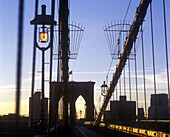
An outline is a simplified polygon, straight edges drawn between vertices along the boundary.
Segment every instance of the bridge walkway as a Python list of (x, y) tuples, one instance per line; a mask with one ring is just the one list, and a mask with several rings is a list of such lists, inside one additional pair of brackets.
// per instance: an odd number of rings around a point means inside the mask
[[(58, 128), (57, 132), (56, 134), (52, 133), (51, 137), (123, 137), (121, 136), (126, 137), (130, 137), (134, 136), (135, 137), (135, 135), (131, 135), (115, 131), (107, 129), (108, 128), (103, 128), (99, 127), (97, 128), (79, 126), (71, 126), (68, 128)], [(44, 137), (46, 137), (45, 135)]]

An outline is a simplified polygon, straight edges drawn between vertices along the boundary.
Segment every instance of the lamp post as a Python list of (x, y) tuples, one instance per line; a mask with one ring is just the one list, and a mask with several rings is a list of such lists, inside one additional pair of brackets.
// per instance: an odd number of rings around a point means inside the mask
[[(36, 17), (29, 23), (32, 25), (40, 25), (39, 30), (39, 41), (37, 42), (36, 40), (36, 47), (40, 50), (42, 51), (42, 79), (41, 83), (42, 87), (41, 102), (41, 117), (40, 121), (43, 125), (45, 121), (44, 102), (45, 101), (44, 99), (44, 95), (45, 97), (44, 92), (44, 59), (45, 51), (50, 48), (53, 41), (50, 40), (49, 43), (48, 40), (49, 36), (48, 31), (49, 27), (46, 27), (50, 25), (51, 26), (56, 25), (56, 20), (55, 22), (51, 15), (46, 15), (46, 5), (42, 5), (41, 8), (42, 6), (42, 14), (38, 15), (36, 15)], [(45, 47), (46, 46), (41, 46), (37, 43), (39, 42), (39, 43), (43, 44), (47, 43), (48, 41), (48, 45)]]
[(101, 86), (101, 96), (102, 94), (105, 98), (108, 88), (107, 83), (106, 85), (105, 81), (103, 81), (103, 84)]

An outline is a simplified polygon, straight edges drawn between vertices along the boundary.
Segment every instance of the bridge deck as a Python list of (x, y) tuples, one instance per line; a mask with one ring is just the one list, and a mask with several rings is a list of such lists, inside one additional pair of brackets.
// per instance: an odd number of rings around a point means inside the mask
[(77, 126), (71, 126), (71, 127), (66, 129), (62, 128), (58, 129), (56, 136), (53, 132), (52, 137), (58, 136), (56, 137), (120, 137), (124, 136), (127, 137), (131, 137), (135, 135), (131, 135), (115, 131), (107, 129), (108, 128), (100, 128), (102, 127), (94, 128), (89, 127)]

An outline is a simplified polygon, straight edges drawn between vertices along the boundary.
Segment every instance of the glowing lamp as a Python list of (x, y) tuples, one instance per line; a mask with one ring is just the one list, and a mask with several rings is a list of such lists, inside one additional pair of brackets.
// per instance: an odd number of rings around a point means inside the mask
[(43, 43), (46, 43), (48, 40), (48, 29), (47, 28), (43, 26), (44, 27), (40, 27), (39, 30), (39, 41)]
[(48, 33), (46, 32), (40, 32), (40, 42), (44, 43), (48, 41)]
[[(53, 19), (51, 15), (47, 15), (46, 12), (46, 6), (44, 5), (42, 5), (42, 14), (38, 15), (36, 15), (36, 17), (31, 21), (29, 22), (33, 25), (37, 25), (38, 29), (39, 27), (39, 42), (46, 43), (48, 40), (48, 30), (49, 26), (47, 29), (47, 26), (52, 25), (56, 25), (56, 21)], [(41, 26), (38, 27), (38, 25), (39, 25)]]
[(106, 85), (104, 80), (103, 83), (101, 86), (101, 94), (104, 96), (106, 96), (108, 89), (107, 83)]

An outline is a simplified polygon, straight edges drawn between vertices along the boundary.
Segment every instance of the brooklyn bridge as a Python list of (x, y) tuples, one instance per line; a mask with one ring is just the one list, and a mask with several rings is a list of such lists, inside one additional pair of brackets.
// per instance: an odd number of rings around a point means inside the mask
[(0, 23), (1, 51), (1, 78), (0, 89), (1, 95), (0, 100), (1, 104), (0, 115), (0, 136), (8, 137), (12, 136), (19, 137), (51, 137), (59, 136), (67, 137), (100, 137), (139, 136), (170, 137), (170, 95), (169, 72), (169, 51), (170, 13), (169, 9), (170, 5), (170, 1), (166, 0), (142, 0), (130, 1), (132, 0), (107, 1), (49, 0), (33, 0), (29, 1), (21, 0), (13, 1), (8, 0), (0, 2), (0, 11), (1, 19)]

